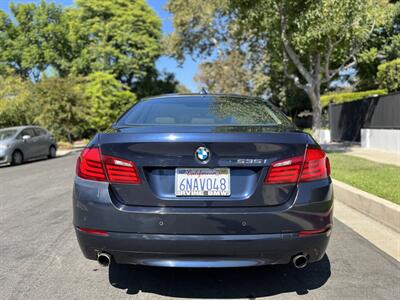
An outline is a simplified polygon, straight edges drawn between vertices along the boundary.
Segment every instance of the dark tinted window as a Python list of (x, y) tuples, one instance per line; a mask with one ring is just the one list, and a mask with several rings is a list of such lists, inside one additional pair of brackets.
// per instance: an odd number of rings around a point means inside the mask
[(30, 137), (34, 137), (35, 135), (35, 133), (33, 129), (31, 128), (27, 128), (23, 130), (22, 130), (20, 134), (19, 133), (18, 138), (23, 139), (21, 138), (25, 135), (29, 135)]
[(47, 135), (47, 131), (41, 128), (35, 127), (34, 130), (37, 136), (43, 136)]
[(17, 133), (17, 130), (15, 129), (2, 129), (4, 130), (0, 130), (0, 140), (3, 140), (11, 138)]
[(275, 126), (280, 125), (291, 125), (286, 117), (266, 102), (258, 98), (254, 98), (223, 96), (205, 96), (201, 97), (195, 96), (181, 97), (171, 97), (151, 99), (140, 102), (129, 110), (121, 119), (118, 123), (126, 125), (138, 125), (142, 124), (149, 125), (161, 125), (165, 124), (174, 125), (238, 125), (242, 126), (249, 125)]

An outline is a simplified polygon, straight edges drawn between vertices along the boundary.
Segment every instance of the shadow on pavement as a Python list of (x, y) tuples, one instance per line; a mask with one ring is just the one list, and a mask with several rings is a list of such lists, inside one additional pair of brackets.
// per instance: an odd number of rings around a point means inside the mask
[(78, 153), (82, 150), (80, 148), (79, 150), (73, 151), (61, 156), (57, 156), (53, 158), (41, 157), (33, 159), (28, 160), (19, 165), (5, 164), (0, 164), (0, 168), (16, 168), (27, 165), (45, 161), (49, 161), (62, 158), (64, 157)]
[(333, 142), (329, 144), (321, 144), (321, 147), (325, 152), (330, 153), (343, 153), (352, 152), (353, 148), (360, 148), (360, 143), (350, 142)]
[[(0, 165), (0, 167), (5, 168), (17, 168), (26, 165), (33, 164), (39, 162), (45, 161), (50, 159), (46, 157), (40, 157), (38, 158), (37, 158), (25, 161), (21, 164), (17, 165), (8, 164), (4, 164)], [(59, 158), (60, 157), (54, 157), (56, 158), (51, 158), (51, 160)]]
[(112, 264), (109, 269), (109, 283), (116, 288), (126, 290), (126, 294), (136, 294), (140, 292), (152, 293), (165, 296), (183, 298), (255, 298), (275, 295), (283, 293), (294, 292), (300, 295), (307, 294), (309, 290), (317, 289), (327, 282), (331, 274), (329, 258), (325, 255), (321, 261), (311, 264), (302, 270), (297, 270), (291, 265), (270, 266), (249, 268), (221, 269), (182, 269), (149, 267)]

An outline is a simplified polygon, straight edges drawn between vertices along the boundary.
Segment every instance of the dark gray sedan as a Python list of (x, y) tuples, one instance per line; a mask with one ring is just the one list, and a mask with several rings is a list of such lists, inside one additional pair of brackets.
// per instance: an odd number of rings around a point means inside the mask
[(57, 144), (53, 136), (46, 130), (37, 126), (20, 126), (18, 127), (13, 127), (0, 129), (0, 164), (11, 164), (18, 165), (28, 160), (30, 160), (44, 157), (53, 158), (56, 156)]
[(332, 229), (333, 192), (328, 157), (311, 136), (299, 130), (273, 105), (258, 98), (229, 95), (195, 95), (191, 94), (154, 97), (140, 101), (115, 122), (113, 128), (103, 133), (98, 133), (83, 151), (77, 163), (73, 200), (75, 229), (83, 254), (105, 266), (111, 262), (170, 267), (237, 267), (293, 263), (298, 269), (321, 259), (324, 255)]

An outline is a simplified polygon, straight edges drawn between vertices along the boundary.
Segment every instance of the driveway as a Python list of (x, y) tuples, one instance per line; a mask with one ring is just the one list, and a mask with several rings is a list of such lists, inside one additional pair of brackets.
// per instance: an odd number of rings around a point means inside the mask
[(183, 298), (245, 298), (250, 299), (267, 297), (283, 299), (293, 299), (301, 296), (310, 299), (400, 299), (400, 263), (384, 253), (342, 223), (336, 220), (333, 234), (327, 254), (321, 262), (309, 265), (305, 270), (297, 270), (290, 266), (274, 266), (239, 269), (172, 269), (129, 266), (125, 265), (102, 268), (95, 262), (84, 259), (77, 244), (72, 225), (71, 195), (75, 164), (77, 156), (73, 154), (68, 156), (51, 160), (34, 162), (16, 167), (0, 167), (0, 299), (121, 299), (125, 298), (148, 299)]

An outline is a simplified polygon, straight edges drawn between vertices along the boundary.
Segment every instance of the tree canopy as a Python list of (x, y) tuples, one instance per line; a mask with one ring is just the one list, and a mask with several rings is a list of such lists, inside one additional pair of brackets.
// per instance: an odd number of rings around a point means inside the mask
[(155, 61), (164, 53), (161, 45), (161, 20), (144, 0), (76, 0), (75, 5), (67, 8), (50, 1), (42, 0), (38, 3), (19, 3), (10, 5), (11, 16), (0, 10), (0, 91), (0, 125), (7, 126), (34, 123), (47, 127), (58, 137), (70, 140), (86, 136), (105, 129), (129, 106), (142, 97), (176, 91), (181, 88), (172, 73), (158, 72), (155, 68)]
[(110, 126), (110, 120), (114, 121), (129, 107), (136, 102), (136, 95), (129, 91), (127, 87), (114, 78), (114, 76), (110, 74), (100, 72), (96, 72), (89, 75), (87, 84), (86, 84), (84, 93), (87, 104), (88, 102), (89, 110), (88, 121), (94, 132), (99, 131), (103, 131)]
[(123, 83), (130, 86), (133, 82), (145, 76), (148, 69), (154, 66), (155, 59), (159, 57), (161, 53), (160, 45), (161, 31), (161, 22), (159, 18), (144, 0), (131, 1), (119, 0), (76, 0), (77, 9), (69, 9), (68, 14), (70, 31), (69, 35), (71, 44), (76, 54), (71, 64), (71, 73), (85, 76), (93, 72), (108, 72), (112, 74)]
[(53, 3), (48, 4), (43, 0), (37, 5), (32, 3), (22, 4), (15, 4), (11, 3), (10, 8), (15, 19), (15, 23), (7, 14), (0, 10), (0, 64), (5, 65), (14, 69), (16, 73), (25, 78), (32, 78), (39, 81), (41, 74), (50, 66), (62, 72), (65, 67), (65, 59), (68, 55), (70, 49), (67, 34), (66, 20), (63, 11), (62, 7)]
[(247, 54), (249, 63), (254, 65), (263, 64), (268, 66), (271, 83), (283, 82), (287, 86), (286, 81), (278, 78), (283, 76), (292, 81), (293, 85), (307, 93), (313, 112), (313, 126), (316, 131), (321, 127), (321, 110), (320, 99), (321, 89), (328, 87), (331, 81), (338, 77), (340, 72), (356, 65), (356, 55), (362, 51), (376, 28), (391, 27), (399, 6), (384, 0), (314, 0), (306, 1), (286, 0), (282, 1), (272, 0), (241, 0), (221, 1), (169, 0), (167, 8), (173, 15), (175, 31), (171, 34), (167, 43), (172, 54), (180, 60), (187, 54), (197, 57), (221, 57), (221, 53), (239, 48)]
[(27, 103), (34, 115), (33, 122), (51, 130), (56, 137), (62, 137), (70, 142), (87, 134), (87, 130), (91, 125), (88, 115), (91, 116), (89, 108), (90, 103), (85, 100), (84, 93), (85, 86), (82, 78), (70, 77), (63, 78), (55, 77), (44, 79), (34, 85), (29, 95), (29, 100)]
[(32, 83), (22, 79), (21, 77), (17, 76), (13, 70), (4, 68), (0, 75), (0, 127), (24, 125), (33, 122), (34, 115), (29, 104), (29, 99)]
[(195, 78), (199, 85), (206, 85), (208, 92), (221, 93), (227, 91), (238, 94), (251, 94), (251, 88), (250, 88), (252, 76), (251, 71), (246, 68), (245, 63), (245, 56), (241, 53), (236, 51), (222, 56), (212, 62), (208, 62), (202, 63), (199, 67), (199, 71)]
[(8, 16), (4, 12), (0, 12), (0, 63), (5, 64), (15, 69), (17, 73), (27, 78), (32, 77), (38, 81), (42, 73), (51, 67), (62, 77), (72, 75), (86, 76), (94, 72), (107, 72), (113, 74), (119, 81), (130, 86), (134, 81), (144, 77), (148, 69), (154, 66), (155, 61), (161, 54), (160, 44), (161, 34), (161, 22), (159, 18), (144, 0), (131, 1), (117, 0), (77, 0), (74, 7), (66, 9), (59, 5), (42, 0), (38, 5), (33, 3), (21, 4), (11, 4), (10, 8), (15, 20)]
[(378, 27), (374, 29), (370, 38), (366, 43), (364, 49), (356, 56), (357, 62), (357, 74), (358, 80), (356, 83), (357, 88), (362, 89), (372, 89), (378, 87), (379, 83), (378, 74), (378, 66), (383, 63), (400, 58), (400, 9), (394, 10), (394, 20), (392, 24), (388, 24), (385, 26)]
[[(120, 112), (140, 98), (156, 94), (184, 91), (172, 73), (156, 71), (155, 62), (163, 54), (173, 55), (180, 63), (188, 55), (201, 60), (195, 80), (211, 92), (250, 94), (269, 98), (294, 118), (306, 109), (312, 111), (315, 132), (321, 127), (321, 93), (332, 91), (344, 81), (358, 91), (381, 87), (389, 91), (398, 90), (397, 74), (400, 43), (400, 2), (387, 0), (202, 0), (169, 0), (165, 8), (173, 15), (174, 32), (162, 38), (161, 20), (144, 0), (76, 0), (75, 5), (66, 8), (51, 1), (42, 0), (38, 3), (26, 3), (10, 4), (10, 15), (0, 10), (0, 112), (0, 124), (5, 126), (23, 123), (44, 124), (61, 137), (71, 139), (89, 135), (110, 125)], [(80, 129), (76, 131), (71, 126), (65, 132), (56, 126), (57, 122), (79, 125)], [(80, 118), (79, 106), (84, 113), (84, 120)], [(43, 105), (38, 112), (33, 109)], [(53, 85), (55, 90), (46, 92)], [(57, 117), (55, 110), (61, 110)]]

